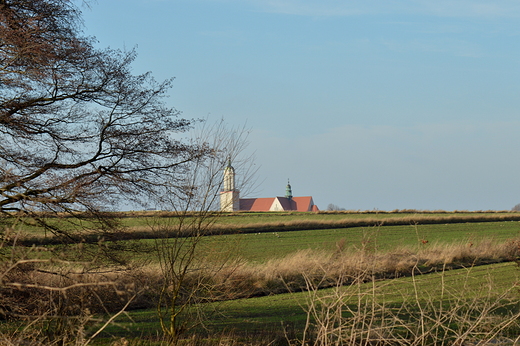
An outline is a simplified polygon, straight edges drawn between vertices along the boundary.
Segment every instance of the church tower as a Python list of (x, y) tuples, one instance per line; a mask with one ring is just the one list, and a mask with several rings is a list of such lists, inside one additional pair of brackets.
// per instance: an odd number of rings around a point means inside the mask
[(228, 164), (224, 170), (223, 185), (223, 190), (220, 195), (220, 205), (221, 211), (226, 212), (231, 212), (239, 210), (239, 192), (236, 188), (235, 183), (235, 171), (231, 164), (231, 160), (229, 159)]

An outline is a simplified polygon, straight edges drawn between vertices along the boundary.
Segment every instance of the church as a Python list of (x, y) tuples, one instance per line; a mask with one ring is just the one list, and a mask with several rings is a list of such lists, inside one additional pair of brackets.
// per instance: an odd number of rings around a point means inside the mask
[(235, 185), (235, 170), (229, 161), (224, 171), (223, 190), (220, 194), (220, 203), (221, 211), (225, 212), (242, 211), (299, 211), (304, 212), (319, 211), (318, 207), (315, 205), (311, 196), (299, 197), (293, 197), (290, 183), (287, 184), (285, 197), (253, 198), (249, 198), (241, 199)]

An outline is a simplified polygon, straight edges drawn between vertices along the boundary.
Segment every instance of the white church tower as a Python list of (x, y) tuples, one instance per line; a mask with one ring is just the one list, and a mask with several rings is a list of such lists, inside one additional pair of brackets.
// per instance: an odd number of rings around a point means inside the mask
[(239, 192), (235, 186), (235, 171), (231, 164), (231, 160), (229, 160), (227, 165), (224, 171), (223, 190), (220, 195), (220, 205), (221, 211), (226, 212), (231, 212), (239, 210)]

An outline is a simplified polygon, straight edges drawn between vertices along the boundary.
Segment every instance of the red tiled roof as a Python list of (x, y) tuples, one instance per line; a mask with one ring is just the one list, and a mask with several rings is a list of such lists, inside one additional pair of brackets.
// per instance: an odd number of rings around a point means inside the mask
[(312, 211), (312, 207), (314, 204), (311, 196), (308, 196), (304, 197), (294, 197), (292, 198), (293, 202), (294, 205), (295, 203), (295, 208), (291, 210), (293, 210), (306, 212), (307, 211)]
[[(315, 206), (313, 200), (311, 196), (304, 197), (294, 197), (290, 200), (285, 197), (276, 197), (282, 206), (283, 210), (291, 210), (304, 212), (311, 211), (317, 211), (319, 210), (317, 206)], [(240, 203), (239, 210), (250, 211), (269, 211), (275, 200), (275, 198), (251, 198), (247, 199), (240, 199)]]
[(269, 210), (273, 203), (275, 198), (252, 198), (248, 199), (240, 199), (239, 210), (252, 211), (269, 211)]

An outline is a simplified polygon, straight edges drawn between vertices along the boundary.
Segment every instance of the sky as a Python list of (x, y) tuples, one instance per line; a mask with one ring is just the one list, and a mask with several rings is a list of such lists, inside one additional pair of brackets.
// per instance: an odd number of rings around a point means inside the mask
[(200, 118), (215, 122), (222, 118), (231, 126), (245, 126), (251, 130), (246, 154), (255, 153), (256, 186), (247, 197), (266, 197), (283, 196), (289, 178), (294, 196), (311, 196), (321, 210), (332, 204), (350, 210), (509, 210), (520, 202), (520, 5), (519, 1), (442, 0), (97, 0), (83, 10), (85, 34), (97, 37), (99, 46), (128, 50), (136, 48), (138, 56), (133, 66), (136, 74), (150, 71), (157, 80), (176, 77), (167, 102), (180, 111), (185, 118)]

